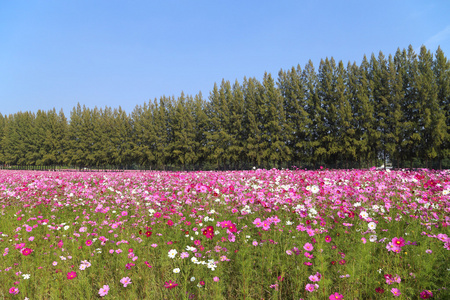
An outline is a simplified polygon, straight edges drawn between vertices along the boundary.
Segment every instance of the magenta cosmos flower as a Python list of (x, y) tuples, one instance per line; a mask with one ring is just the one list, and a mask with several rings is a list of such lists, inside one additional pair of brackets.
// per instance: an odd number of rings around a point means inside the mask
[(67, 279), (71, 280), (72, 279), (76, 278), (77, 277), (77, 273), (74, 271), (70, 272), (68, 272), (67, 275)]
[(328, 234), (326, 237), (325, 235), (325, 241), (329, 243), (330, 241), (331, 243), (331, 238)]
[(205, 230), (203, 232), (203, 236), (204, 234), (206, 238), (212, 239), (214, 236), (214, 227), (212, 226), (207, 226)]
[(433, 293), (429, 290), (423, 290), (420, 294), (421, 299), (428, 299), (432, 297), (433, 297)]
[(343, 299), (343, 295), (340, 294), (336, 292), (336, 293), (330, 295), (329, 298), (331, 300), (341, 300)]
[(164, 287), (170, 289), (174, 288), (174, 287), (178, 286), (178, 284), (170, 280), (167, 282), (166, 281)]
[(401, 236), (400, 238), (394, 237), (392, 240), (392, 244), (396, 246), (397, 247), (403, 247), (405, 245), (405, 241)]
[(9, 289), (9, 293), (15, 295), (19, 293), (19, 289), (16, 287), (12, 287)]
[(29, 255), (30, 253), (31, 255), (32, 250), (29, 248), (25, 248), (22, 250), (22, 254), (25, 256)]
[(85, 242), (86, 246), (91, 246), (92, 245), (92, 241), (90, 240), (88, 240)]

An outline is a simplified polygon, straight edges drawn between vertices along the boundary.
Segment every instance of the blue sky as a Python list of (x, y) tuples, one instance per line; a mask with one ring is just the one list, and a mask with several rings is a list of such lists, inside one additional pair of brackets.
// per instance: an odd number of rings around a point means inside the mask
[(78, 102), (89, 107), (121, 107), (130, 114), (134, 107), (164, 95), (178, 97), (183, 90), (185, 94), (196, 95), (200, 90), (206, 99), (215, 82), (219, 84), (222, 79), (242, 82), (244, 76), (261, 80), (265, 71), (270, 72), (276, 78), (279, 70), (299, 65), (303, 67), (311, 58), (317, 70), (320, 59), (333, 56), (337, 61), (360, 63), (364, 54), (368, 56), (381, 50), (385, 55), (394, 54), (397, 48), (407, 48), (410, 43), (418, 51), (423, 44), (434, 53), (439, 45), (450, 59), (450, 1), (383, 0), (379, 1), (282, 1), (221, 1), (185, 0), (181, 1), (69, 0), (16, 0), (12, 1), (0, 0), (0, 111), (3, 115), (23, 111), (63, 109), (67, 117)]

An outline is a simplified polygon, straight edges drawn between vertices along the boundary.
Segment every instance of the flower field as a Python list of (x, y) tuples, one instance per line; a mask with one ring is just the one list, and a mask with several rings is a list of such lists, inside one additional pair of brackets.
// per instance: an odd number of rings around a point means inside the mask
[(325, 299), (450, 299), (450, 171), (442, 171), (324, 170), (314, 171), (272, 169), (264, 170), (221, 172), (70, 172), (0, 171), (0, 299)]

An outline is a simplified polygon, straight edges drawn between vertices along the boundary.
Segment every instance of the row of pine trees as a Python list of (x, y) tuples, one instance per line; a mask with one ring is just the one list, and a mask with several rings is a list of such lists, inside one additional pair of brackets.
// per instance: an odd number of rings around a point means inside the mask
[(181, 94), (178, 98), (164, 96), (137, 107), (129, 114), (120, 108), (88, 108), (79, 104), (71, 110), (69, 120), (62, 111), (19, 112), (12, 115), (0, 115), (0, 165), (103, 167), (121, 166), (160, 169), (240, 169), (253, 167), (330, 166), (352, 167), (371, 166), (379, 162), (393, 162), (395, 166), (410, 166), (413, 161), (420, 161), (427, 166), (429, 161), (450, 162), (450, 64), (440, 47), (434, 54), (422, 46), (418, 55), (410, 46), (387, 57), (380, 52), (378, 56), (364, 57), (361, 64), (337, 62), (332, 58), (321, 60), (317, 72), (310, 60), (303, 69), (299, 66), (279, 72), (277, 81), (267, 72), (261, 82), (254, 78), (244, 78), (242, 83), (223, 80), (220, 85), (215, 84), (207, 100), (200, 93), (194, 96)]

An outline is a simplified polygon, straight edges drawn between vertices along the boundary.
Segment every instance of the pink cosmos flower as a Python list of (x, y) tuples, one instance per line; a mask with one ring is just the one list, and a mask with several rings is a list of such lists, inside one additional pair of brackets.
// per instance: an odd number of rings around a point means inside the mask
[(16, 245), (15, 244), (15, 249), (19, 249), (19, 250), (25, 247), (25, 243), (20, 243)]
[(102, 298), (103, 297), (107, 295), (109, 291), (109, 285), (104, 285), (101, 289), (100, 287), (99, 294)]
[(450, 240), (448, 243), (447, 241), (444, 245), (444, 249), (449, 250), (450, 250)]
[(9, 293), (15, 295), (19, 293), (19, 289), (16, 287), (12, 287), (9, 289)]
[(76, 278), (77, 277), (77, 273), (74, 271), (70, 272), (68, 272), (67, 275), (67, 279), (71, 280), (72, 279)]
[(312, 251), (314, 248), (312, 244), (308, 243), (306, 243), (303, 247), (304, 249), (308, 251)]
[(390, 242), (386, 245), (386, 249), (389, 251), (398, 252), (401, 248), (396, 246), (394, 243)]
[(213, 279), (214, 282), (218, 282), (219, 281), (219, 277), (215, 276)]
[(343, 299), (343, 295), (340, 294), (336, 292), (336, 293), (330, 295), (329, 298), (331, 300), (339, 300)]
[(312, 284), (306, 284), (306, 288), (305, 286), (306, 291), (312, 292), (317, 288), (315, 287), (319, 288), (318, 287), (317, 283), (316, 285)]
[(129, 277), (125, 277), (121, 279), (120, 282), (121, 283), (122, 283), (125, 288), (127, 285), (132, 283), (130, 278)]
[(221, 222), (220, 223), (220, 224), (222, 228), (226, 228), (230, 226), (231, 226), (232, 222), (228, 220), (225, 221)]
[(260, 218), (256, 218), (253, 222), (254, 225), (256, 225), (256, 227), (262, 227), (262, 223)]
[(391, 291), (395, 297), (397, 297), (401, 295), (401, 294), (400, 290), (396, 288), (392, 288)]

